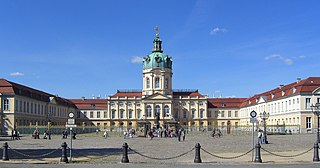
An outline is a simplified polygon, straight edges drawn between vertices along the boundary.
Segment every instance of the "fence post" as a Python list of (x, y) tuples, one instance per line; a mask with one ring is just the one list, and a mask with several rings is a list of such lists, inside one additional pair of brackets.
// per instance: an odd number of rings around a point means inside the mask
[(319, 155), (318, 151), (319, 147), (317, 142), (315, 143), (314, 144), (314, 155), (313, 159), (314, 163), (315, 161), (319, 161)]
[(256, 151), (256, 154), (254, 162), (257, 162), (262, 163), (261, 155), (260, 150), (261, 147), (259, 143), (258, 144), (257, 143), (255, 147)]
[(194, 163), (202, 163), (202, 162), (201, 158), (200, 153), (201, 146), (198, 142), (195, 146), (195, 156)]
[(66, 142), (63, 142), (61, 146), (62, 148), (62, 155), (60, 161), (63, 162), (68, 163), (67, 152), (67, 148), (66, 150), (67, 146)]
[(128, 154), (128, 144), (126, 143), (124, 143), (122, 147), (123, 151), (123, 156), (121, 162), (122, 163), (129, 163)]
[(6, 141), (3, 145), (3, 155), (2, 160), (4, 161), (8, 161), (9, 160), (8, 153), (8, 145)]

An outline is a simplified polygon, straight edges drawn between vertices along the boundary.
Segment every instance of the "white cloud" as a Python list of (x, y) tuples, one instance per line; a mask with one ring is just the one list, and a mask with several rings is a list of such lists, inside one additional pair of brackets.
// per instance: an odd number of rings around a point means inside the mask
[(136, 63), (142, 63), (143, 59), (143, 57), (136, 56), (131, 59), (131, 63), (135, 64)]
[(216, 27), (214, 28), (210, 31), (210, 35), (214, 35), (218, 33), (223, 33), (227, 32), (227, 29), (223, 28)]
[(10, 76), (24, 76), (24, 74), (20, 72), (14, 72), (10, 73)]
[(267, 56), (264, 58), (265, 60), (278, 59), (281, 61), (282, 61), (286, 64), (288, 65), (292, 65), (294, 62), (291, 58), (287, 58), (280, 56), (282, 55), (277, 54), (273, 54), (269, 56)]
[(301, 56), (298, 56), (298, 58), (303, 59), (307, 57), (303, 55), (299, 55)]

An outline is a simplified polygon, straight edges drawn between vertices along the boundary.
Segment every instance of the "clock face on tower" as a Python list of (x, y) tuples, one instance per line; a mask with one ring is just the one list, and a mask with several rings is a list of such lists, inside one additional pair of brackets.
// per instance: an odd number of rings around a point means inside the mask
[(71, 118), (75, 117), (74, 116), (74, 113), (70, 112), (68, 116)]

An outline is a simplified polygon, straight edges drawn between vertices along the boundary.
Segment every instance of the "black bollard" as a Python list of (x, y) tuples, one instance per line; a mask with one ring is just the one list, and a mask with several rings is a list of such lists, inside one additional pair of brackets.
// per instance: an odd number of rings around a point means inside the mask
[(315, 143), (314, 144), (314, 155), (313, 159), (314, 163), (315, 161), (319, 161), (319, 155), (318, 151), (319, 147), (317, 142)]
[(202, 163), (202, 162), (201, 158), (200, 153), (201, 146), (198, 142), (195, 146), (195, 156), (194, 163)]
[(256, 144), (255, 148), (256, 150), (256, 154), (254, 162), (257, 162), (262, 163), (261, 154), (260, 153), (260, 149), (261, 147), (259, 143), (257, 144)]
[(128, 154), (128, 144), (126, 143), (124, 143), (122, 147), (123, 151), (123, 156), (121, 162), (122, 163), (129, 163)]
[(61, 162), (63, 162), (68, 163), (67, 152), (67, 146), (66, 142), (63, 142), (61, 146), (62, 148), (62, 155), (60, 161)]
[(3, 155), (2, 160), (4, 161), (8, 161), (9, 160), (8, 153), (8, 145), (6, 141), (3, 145)]

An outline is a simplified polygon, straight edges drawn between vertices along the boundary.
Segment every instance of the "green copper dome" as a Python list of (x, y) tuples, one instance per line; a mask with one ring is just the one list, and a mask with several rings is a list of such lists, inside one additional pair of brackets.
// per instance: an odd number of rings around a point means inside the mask
[(156, 26), (156, 36), (154, 40), (153, 41), (154, 47), (151, 54), (150, 54), (143, 58), (143, 69), (156, 68), (167, 68), (172, 69), (172, 58), (165, 54), (164, 54), (161, 46), (162, 42), (160, 38), (159, 39), (158, 29)]

